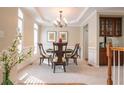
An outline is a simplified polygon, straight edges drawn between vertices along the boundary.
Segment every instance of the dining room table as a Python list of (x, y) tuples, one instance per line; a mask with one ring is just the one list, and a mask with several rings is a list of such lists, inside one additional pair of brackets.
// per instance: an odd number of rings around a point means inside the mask
[[(50, 48), (45, 51), (48, 53), (55, 53), (57, 51), (53, 51), (55, 50)], [(65, 49), (67, 50), (62, 52), (66, 53), (72, 53), (73, 51), (73, 49)]]

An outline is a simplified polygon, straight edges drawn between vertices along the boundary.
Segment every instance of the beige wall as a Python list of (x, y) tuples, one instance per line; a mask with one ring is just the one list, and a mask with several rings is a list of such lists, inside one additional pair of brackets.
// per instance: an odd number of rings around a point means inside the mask
[(42, 42), (46, 48), (48, 48), (52, 47), (52, 43), (48, 42), (47, 39), (47, 32), (50, 31), (57, 31), (55, 32), (63, 31), (67, 31), (68, 33), (68, 44), (69, 46), (73, 46), (77, 43), (80, 43), (80, 27), (70, 27), (62, 28), (62, 29), (54, 27), (42, 26), (41, 29), (41, 35), (40, 42)]
[[(80, 28), (82, 34), (81, 35), (81, 42), (84, 42), (83, 41), (83, 27), (88, 24), (88, 47), (96, 48), (97, 46), (97, 33), (98, 35), (97, 30), (97, 13), (93, 11), (91, 14), (92, 15), (90, 15), (86, 18), (87, 19), (83, 21), (81, 26), (81, 30)], [(82, 43), (82, 44), (83, 44), (84, 43)]]
[[(97, 34), (98, 36), (97, 27), (97, 13), (94, 11), (88, 16), (87, 17), (82, 23), (81, 28), (81, 39), (82, 49), (83, 49), (85, 43), (83, 41), (83, 27), (88, 24), (88, 42), (87, 40), (88, 44), (88, 63), (93, 65), (97, 65), (98, 63), (97, 57), (98, 58), (97, 54), (98, 56), (97, 51), (98, 46), (97, 41), (97, 36), (98, 38)], [(82, 50), (82, 54), (83, 54), (84, 50)]]
[[(7, 49), (11, 44), (12, 42), (12, 40), (14, 40), (17, 34), (18, 17), (18, 8), (14, 8), (10, 7), (12, 8), (0, 8), (0, 32), (4, 33), (4, 36), (0, 37), (0, 53), (3, 50)], [(23, 32), (24, 36), (23, 41), (24, 41), (23, 46), (28, 48), (29, 47), (34, 46), (34, 29), (33, 29), (35, 21), (33, 16), (31, 16), (30, 12), (29, 12), (26, 10), (22, 8), (21, 8), (24, 15), (24, 34)], [(32, 63), (30, 62), (35, 62), (31, 60), (33, 60), (37, 57), (31, 57), (33, 58), (28, 60), (30, 61), (24, 62), (23, 63), (18, 65), (17, 67), (20, 66), (18, 67), (22, 67), (22, 68), (28, 64)], [(16, 82), (17, 69), (20, 70), (17, 68), (14, 71), (12, 71), (12, 80)], [(0, 68), (0, 83), (2, 80), (2, 74), (1, 76), (2, 72)]]
[[(17, 33), (18, 17), (18, 8), (0, 8), (0, 30), (3, 34), (4, 32), (4, 37), (0, 37), (0, 51), (1, 51), (7, 48), (11, 44), (13, 39), (15, 38)], [(22, 9), (22, 11), (24, 15), (24, 30), (23, 28), (24, 32), (24, 39), (23, 37), (24, 43), (24, 47), (33, 46), (34, 44), (34, 34), (33, 36), (34, 32), (33, 26), (35, 22), (35, 21), (33, 17), (34, 16), (31, 16), (30, 12), (29, 12), (26, 10)]]
[[(22, 11), (24, 16), (24, 20), (22, 21), (24, 21), (24, 25), (22, 26), (24, 26), (23, 31), (23, 36), (24, 34), (23, 41), (23, 48), (28, 49), (32, 47), (33, 49), (34, 46), (34, 23), (37, 23), (35, 20), (36, 19), (32, 16), (31, 12), (23, 8), (21, 8)], [(36, 62), (33, 60), (36, 60), (38, 56), (39, 55), (33, 55), (33, 50), (32, 51), (32, 58), (26, 59), (26, 61), (20, 64), (19, 64), (17, 69), (20, 70), (24, 67), (32, 63), (32, 62)], [(39, 24), (38, 24), (39, 28), (40, 31), (40, 27)]]
[[(36, 22), (34, 17), (32, 16), (31, 12), (30, 12), (27, 10), (22, 8), (22, 11), (24, 15), (24, 34), (23, 32), (24, 36), (24, 39), (23, 37), (24, 41), (24, 47), (34, 46), (34, 23), (37, 23), (39, 28), (39, 29), (38, 33), (40, 33), (40, 25)], [(40, 34), (38, 34), (38, 35), (39, 35)], [(39, 39), (39, 38), (38, 37), (38, 39)]]
[[(18, 20), (18, 8), (11, 8), (13, 7), (9, 8), (5, 7), (6, 8), (0, 8), (0, 53), (3, 50), (7, 49), (15, 38), (17, 34)], [(23, 33), (24, 37), (23, 38), (23, 48), (32, 47), (34, 46), (34, 30), (33, 26), (34, 28), (35, 19), (29, 11), (23, 8), (21, 8), (22, 12), (23, 12), (24, 18)], [(5, 35), (1, 36), (1, 33)]]
[(23, 32), (24, 36), (24, 39), (23, 37), (24, 43), (24, 47), (33, 46), (34, 44), (34, 34), (33, 36), (34, 32), (34, 27), (33, 29), (35, 21), (34, 19), (28, 11), (22, 9), (22, 11), (24, 15), (24, 34)]
[(80, 46), (82, 50), (81, 51), (81, 60), (83, 60), (83, 55), (84, 57), (83, 52), (83, 26), (81, 26), (80, 29)]
[(0, 8), (0, 32), (1, 30), (3, 34), (4, 32), (4, 36), (2, 37), (0, 37), (0, 53), (3, 49), (4, 51), (9, 45), (10, 47), (10, 45), (16, 36), (16, 35), (17, 21), (18, 23), (17, 18), (18, 8), (14, 8), (10, 7), (12, 8)]
[(93, 47), (96, 48), (97, 46), (97, 17), (96, 13), (87, 21), (89, 21), (88, 25), (89, 24), (88, 28), (90, 29), (88, 29), (89, 33), (88, 39), (89, 41), (89, 47)]
[[(0, 52), (3, 50), (5, 50), (10, 46), (12, 42), (15, 38), (16, 36), (17, 27), (18, 19), (17, 21), (18, 8), (14, 8), (10, 7), (12, 8), (0, 8), (0, 32), (1, 30), (3, 34), (4, 33), (3, 37), (0, 38)], [(10, 77), (13, 82), (16, 82), (16, 70), (14, 70), (13, 72), (12, 70), (11, 76), (12, 77)], [(1, 72), (0, 73), (1, 78), (0, 79), (0, 84), (2, 81), (2, 73), (3, 75), (2, 71), (4, 70), (0, 69)]]

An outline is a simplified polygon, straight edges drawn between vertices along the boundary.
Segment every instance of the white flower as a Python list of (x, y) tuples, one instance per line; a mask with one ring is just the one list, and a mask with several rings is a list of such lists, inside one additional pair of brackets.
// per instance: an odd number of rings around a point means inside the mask
[[(19, 43), (19, 38), (17, 37), (13, 42), (11, 48), (10, 46), (7, 50), (3, 50), (0, 55), (0, 65), (5, 69), (10, 71), (16, 64), (20, 63), (26, 59), (30, 54), (31, 56), (31, 53), (32, 49), (29, 49), (31, 50), (24, 52), (23, 50), (19, 55), (17, 51), (19, 50), (18, 49), (17, 47)], [(7, 68), (4, 67), (7, 65)]]

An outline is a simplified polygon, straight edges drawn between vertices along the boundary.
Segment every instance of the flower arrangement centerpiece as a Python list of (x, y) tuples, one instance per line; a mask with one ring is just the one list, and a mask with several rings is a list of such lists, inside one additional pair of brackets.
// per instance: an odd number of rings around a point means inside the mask
[(18, 64), (24, 61), (27, 57), (31, 56), (31, 53), (32, 49), (31, 48), (25, 53), (23, 49), (19, 54), (18, 51), (18, 47), (20, 38), (19, 37), (15, 37), (17, 38), (13, 41), (12, 46), (7, 49), (8, 50), (2, 51), (2, 53), (0, 55), (0, 65), (2, 66), (3, 70), (3, 80), (2, 84), (5, 85), (13, 85), (13, 83), (10, 79), (10, 75), (11, 69), (15, 66), (17, 65), (15, 64)]
[(62, 43), (62, 38), (59, 38), (59, 43)]

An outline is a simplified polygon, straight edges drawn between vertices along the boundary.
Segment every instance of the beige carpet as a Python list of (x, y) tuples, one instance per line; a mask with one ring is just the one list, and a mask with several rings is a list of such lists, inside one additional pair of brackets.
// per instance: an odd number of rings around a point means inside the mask
[(59, 85), (63, 84), (68, 85), (85, 85), (83, 84), (90, 85), (101, 85), (106, 84), (106, 78), (107, 80), (106, 73), (106, 67), (102, 67), (98, 68), (91, 66), (88, 65), (84, 62), (82, 62), (78, 61), (78, 65), (77, 66), (71, 61), (67, 67), (66, 65), (66, 72), (63, 72), (63, 70), (61, 66), (58, 66), (56, 69), (56, 73), (53, 73), (53, 69), (44, 62), (42, 65), (39, 65), (39, 61), (35, 62), (33, 63), (35, 64), (28, 66), (18, 73), (18, 77), (19, 83), (17, 84), (26, 84), (30, 85), (31, 84), (36, 85), (40, 85), (38, 84), (43, 85), (41, 84), (46, 85), (54, 85), (58, 84)]

